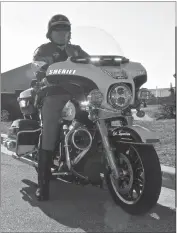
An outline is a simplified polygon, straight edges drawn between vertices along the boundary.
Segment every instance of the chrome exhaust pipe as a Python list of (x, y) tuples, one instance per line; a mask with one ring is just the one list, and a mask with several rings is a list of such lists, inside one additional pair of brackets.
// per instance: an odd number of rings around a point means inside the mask
[[(90, 149), (92, 145), (92, 139), (93, 141), (91, 133), (85, 128), (79, 127), (79, 128), (75, 130), (72, 136), (72, 140), (71, 138), (72, 143), (76, 149), (77, 149), (81, 150), (81, 154), (80, 152), (78, 156), (77, 154), (77, 156), (72, 162), (71, 160), (72, 165), (75, 165), (79, 163), (80, 161)], [(75, 134), (80, 131), (82, 131), (86, 132), (89, 137), (90, 140), (88, 145), (86, 146), (88, 147), (82, 148), (75, 143)]]
[(20, 156), (20, 157), (15, 154), (14, 154), (11, 156), (15, 159), (20, 161), (33, 167), (38, 167), (38, 163), (29, 159), (22, 156)]
[[(17, 155), (13, 154), (12, 157), (15, 159), (20, 161), (33, 167), (37, 167), (36, 168), (38, 167), (38, 163), (22, 156), (22, 157), (17, 156)], [(51, 172), (53, 176), (59, 175), (63, 175), (65, 176), (70, 175), (73, 173), (63, 172), (54, 172), (54, 170), (55, 169), (51, 168)]]
[(85, 180), (88, 181), (88, 177), (86, 177), (78, 173), (72, 168), (71, 167), (71, 171), (75, 176)]
[(67, 148), (69, 148), (68, 141), (70, 135), (74, 132), (75, 128), (73, 126), (73, 129), (68, 132), (65, 137), (65, 145), (66, 161), (67, 165), (70, 172), (76, 176), (82, 178), (80, 179), (88, 180), (88, 178), (83, 176), (83, 175), (80, 174), (76, 172), (73, 168), (71, 164), (69, 149)]
[(90, 147), (82, 151), (72, 162), (73, 166), (74, 165), (78, 164), (79, 161), (80, 163), (80, 161), (85, 155), (89, 150), (91, 146)]
[(65, 176), (70, 175), (72, 175), (72, 173), (66, 172), (53, 172), (52, 175), (54, 176), (61, 175)]
[(66, 160), (67, 166), (69, 170), (70, 172), (71, 170), (71, 162), (69, 152), (69, 148), (68, 150), (69, 146), (68, 144), (69, 136), (74, 132), (75, 128), (74, 127), (66, 134), (65, 139), (65, 146), (64, 144), (65, 148)]

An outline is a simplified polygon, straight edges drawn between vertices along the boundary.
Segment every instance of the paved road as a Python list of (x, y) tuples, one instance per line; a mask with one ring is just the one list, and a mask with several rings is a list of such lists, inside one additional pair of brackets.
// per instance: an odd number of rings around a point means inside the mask
[(114, 204), (109, 195), (108, 191), (104, 191), (94, 187), (82, 187), (64, 183), (57, 181), (52, 181), (51, 188), (51, 201), (44, 203), (36, 202), (34, 195), (36, 187), (36, 175), (34, 168), (15, 160), (9, 155), (1, 153), (1, 232), (127, 232), (175, 232), (175, 221), (176, 217), (175, 204), (175, 192), (171, 190), (163, 188), (158, 205), (148, 214), (142, 217), (134, 217), (127, 214)]

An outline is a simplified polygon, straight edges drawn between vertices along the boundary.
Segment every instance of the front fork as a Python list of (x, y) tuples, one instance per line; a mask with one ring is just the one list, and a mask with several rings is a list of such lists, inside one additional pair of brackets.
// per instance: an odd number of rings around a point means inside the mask
[(100, 119), (96, 121), (98, 122), (96, 123), (100, 133), (105, 152), (108, 163), (111, 169), (111, 171), (115, 179), (118, 179), (119, 177), (119, 171), (117, 165), (116, 167), (115, 155), (113, 151), (113, 149), (110, 144), (109, 141), (108, 136), (108, 132), (105, 122), (105, 120)]

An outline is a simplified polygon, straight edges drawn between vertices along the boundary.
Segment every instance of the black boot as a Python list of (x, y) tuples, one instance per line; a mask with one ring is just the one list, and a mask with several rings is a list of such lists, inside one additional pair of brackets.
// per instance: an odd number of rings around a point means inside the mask
[(49, 187), (51, 172), (51, 167), (52, 153), (53, 152), (40, 149), (39, 151), (38, 168), (38, 186), (39, 186), (37, 190), (36, 191), (36, 196), (39, 201), (45, 201), (49, 200)]
[(56, 153), (57, 152), (53, 152), (52, 156), (51, 165), (51, 170), (52, 172), (50, 174), (50, 180), (56, 180), (57, 177), (52, 175), (52, 173), (55, 173), (56, 172), (57, 174), (58, 170), (58, 166), (54, 164), (54, 160)]

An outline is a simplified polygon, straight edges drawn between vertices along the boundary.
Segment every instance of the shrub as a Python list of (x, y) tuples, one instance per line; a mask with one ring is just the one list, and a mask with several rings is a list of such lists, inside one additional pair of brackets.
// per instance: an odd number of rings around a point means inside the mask
[(157, 121), (159, 119), (175, 119), (176, 117), (176, 105), (174, 104), (164, 104), (160, 106), (159, 109), (159, 116), (158, 113), (156, 117)]

